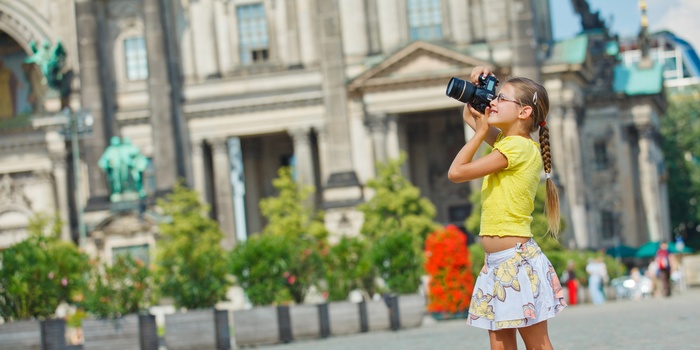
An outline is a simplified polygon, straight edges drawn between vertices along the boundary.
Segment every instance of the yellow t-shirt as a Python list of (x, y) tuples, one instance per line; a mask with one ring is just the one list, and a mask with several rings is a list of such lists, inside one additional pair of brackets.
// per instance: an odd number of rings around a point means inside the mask
[(501, 132), (494, 143), (494, 151), (499, 151), (507, 158), (508, 166), (504, 169), (486, 176), (482, 184), (481, 201), (482, 206), (480, 236), (509, 236), (532, 237), (530, 226), (534, 209), (534, 200), (540, 179), (539, 175), (543, 165), (539, 147), (539, 144), (528, 138), (517, 136), (504, 137)]

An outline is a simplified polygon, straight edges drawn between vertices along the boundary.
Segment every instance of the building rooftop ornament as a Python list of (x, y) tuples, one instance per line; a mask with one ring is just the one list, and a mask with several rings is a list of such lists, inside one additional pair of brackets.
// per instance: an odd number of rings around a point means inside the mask
[(600, 17), (599, 11), (591, 12), (590, 6), (586, 0), (572, 0), (572, 4), (574, 9), (581, 17), (581, 23), (584, 31), (586, 31), (598, 29), (607, 30), (605, 23)]
[(641, 12), (641, 26), (638, 38), (639, 44), (641, 51), (641, 58), (639, 62), (638, 69), (649, 69), (653, 67), (653, 62), (649, 56), (650, 41), (648, 33), (648, 20), (646, 12), (647, 8), (645, 0), (640, 0), (639, 5)]

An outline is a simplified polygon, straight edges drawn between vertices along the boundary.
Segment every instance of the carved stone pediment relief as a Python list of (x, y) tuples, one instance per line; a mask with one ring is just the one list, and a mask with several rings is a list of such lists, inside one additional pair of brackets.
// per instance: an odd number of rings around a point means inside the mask
[(441, 84), (446, 84), (451, 76), (468, 76), (475, 65), (489, 66), (497, 72), (499, 68), (492, 63), (472, 57), (451, 49), (422, 41), (416, 41), (403, 48), (358, 76), (350, 83), (348, 90), (352, 93), (361, 93), (367, 91), (398, 90), (428, 83)]
[(24, 192), (22, 184), (18, 183), (19, 182), (13, 180), (8, 174), (4, 174), (0, 180), (0, 203), (10, 203), (20, 205), (29, 208), (31, 207), (31, 201), (27, 197)]

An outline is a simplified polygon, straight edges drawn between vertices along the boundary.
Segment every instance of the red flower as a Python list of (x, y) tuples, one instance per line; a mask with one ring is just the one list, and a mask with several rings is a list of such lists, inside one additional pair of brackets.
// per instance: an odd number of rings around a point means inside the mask
[(426, 240), (425, 249), (426, 262), (425, 269), (430, 276), (428, 296), (429, 298), (428, 311), (454, 313), (466, 311), (469, 306), (474, 283), (471, 273), (471, 267), (467, 245), (466, 236), (461, 230), (454, 225), (449, 225), (443, 229), (439, 229), (429, 235)]

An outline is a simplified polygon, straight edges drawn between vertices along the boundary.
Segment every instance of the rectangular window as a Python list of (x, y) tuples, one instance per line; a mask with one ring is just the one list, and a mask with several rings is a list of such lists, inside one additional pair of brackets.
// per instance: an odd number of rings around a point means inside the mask
[(596, 170), (604, 170), (608, 168), (609, 164), (607, 149), (607, 143), (604, 141), (599, 141), (595, 143), (594, 149), (595, 159), (595, 164)]
[(250, 4), (236, 7), (236, 12), (238, 23), (240, 46), (241, 64), (249, 64), (267, 61), (269, 57), (269, 38), (266, 18), (263, 4)]
[(615, 230), (615, 221), (614, 214), (609, 211), (605, 210), (601, 212), (601, 235), (603, 239), (610, 239), (614, 238)]
[(424, 40), (437, 39), (442, 37), (441, 21), (442, 22), (441, 0), (407, 0), (409, 30), (410, 40)]
[(132, 37), (124, 40), (124, 47), (127, 79), (132, 81), (139, 80), (144, 80), (148, 78), (147, 52), (144, 37)]

